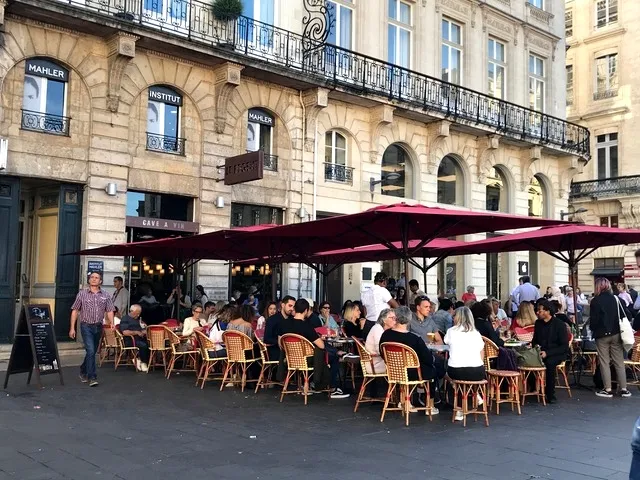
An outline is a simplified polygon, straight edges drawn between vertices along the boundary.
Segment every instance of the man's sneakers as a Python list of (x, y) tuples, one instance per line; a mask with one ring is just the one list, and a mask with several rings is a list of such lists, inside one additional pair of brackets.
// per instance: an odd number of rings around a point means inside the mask
[(99, 381), (98, 383), (97, 379), (93, 379), (89, 381), (89, 386), (91, 387), (95, 387), (99, 385)]
[(603, 389), (595, 392), (596, 396), (604, 398), (613, 398), (613, 395), (611, 391), (608, 391)]
[(80, 374), (79, 377), (81, 382), (83, 383), (87, 383), (88, 381), (88, 377), (86, 375), (82, 374)]
[(627, 398), (632, 396), (631, 392), (626, 389), (621, 389), (620, 391), (620, 395), (623, 397)]
[(97, 380), (98, 379), (88, 379), (87, 375), (81, 374), (79, 376), (81, 382), (84, 383), (89, 383), (90, 388), (91, 387), (94, 387), (98, 385), (99, 384)]
[(459, 411), (456, 411), (454, 419), (456, 421), (462, 421), (464, 420), (464, 416), (462, 411), (458, 410)]
[(144, 372), (148, 372), (148, 365), (140, 360), (141, 359), (136, 359), (135, 362), (136, 366), (136, 370), (139, 371)]
[(331, 398), (334, 399), (341, 399), (348, 398), (351, 394), (345, 393), (339, 388), (335, 388), (331, 393)]

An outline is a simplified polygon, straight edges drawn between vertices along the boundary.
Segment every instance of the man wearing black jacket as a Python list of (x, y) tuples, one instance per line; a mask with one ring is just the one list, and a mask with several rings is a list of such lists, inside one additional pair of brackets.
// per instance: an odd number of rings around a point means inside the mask
[(269, 357), (270, 360), (275, 360), (280, 358), (280, 350), (278, 342), (278, 337), (281, 335), (280, 328), (282, 321), (286, 318), (290, 318), (293, 314), (295, 299), (294, 297), (287, 295), (281, 299), (280, 311), (267, 319), (266, 322), (264, 336), (264, 343), (266, 344)]
[(556, 367), (567, 359), (567, 355), (569, 350), (567, 325), (564, 322), (554, 316), (555, 311), (547, 299), (538, 302), (538, 309), (537, 311), (538, 319), (535, 324), (532, 344), (540, 347), (542, 360), (546, 368), (546, 399), (547, 403), (555, 403), (557, 400), (555, 394), (556, 372)]

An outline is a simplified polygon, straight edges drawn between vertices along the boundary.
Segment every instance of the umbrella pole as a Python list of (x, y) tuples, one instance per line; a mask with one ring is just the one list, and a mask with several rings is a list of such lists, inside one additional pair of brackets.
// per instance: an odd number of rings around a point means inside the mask
[(278, 269), (280, 266), (280, 264), (275, 264), (273, 270), (272, 269), (271, 282), (271, 297), (273, 301), (277, 301), (277, 273)]
[(328, 271), (326, 263), (320, 273), (322, 275), (323, 289), (322, 295), (323, 301), (327, 301), (328, 299)]
[(427, 282), (427, 271), (426, 258), (427, 257), (423, 256), (423, 266), (422, 270), (423, 274), (423, 290), (425, 293), (426, 295), (427, 291), (427, 286), (426, 288)]
[(576, 265), (575, 256), (575, 251), (570, 249), (569, 254), (569, 260), (568, 264), (570, 269), (570, 276), (572, 289), (572, 293), (574, 305), (574, 323), (577, 327), (577, 323), (578, 318), (577, 314), (578, 312), (577, 297), (576, 287), (577, 289), (577, 275), (575, 275), (575, 269)]

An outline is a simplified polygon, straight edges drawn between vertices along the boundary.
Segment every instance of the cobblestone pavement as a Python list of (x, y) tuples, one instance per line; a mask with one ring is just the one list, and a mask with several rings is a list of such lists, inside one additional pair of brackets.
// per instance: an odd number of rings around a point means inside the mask
[(634, 398), (599, 399), (588, 390), (574, 391), (574, 399), (568, 399), (565, 391), (558, 391), (559, 404), (543, 407), (528, 402), (521, 417), (508, 411), (490, 417), (490, 427), (472, 421), (466, 428), (450, 422), (450, 411), (443, 410), (432, 421), (413, 413), (408, 429), (397, 412), (391, 412), (382, 425), (379, 420), (380, 406), (364, 405), (357, 414), (353, 414), (353, 399), (328, 401), (325, 396), (312, 395), (306, 408), (300, 396), (291, 395), (280, 404), (275, 390), (241, 392), (231, 388), (219, 393), (217, 382), (206, 384), (204, 391), (194, 387), (194, 375), (182, 374), (165, 381), (160, 372), (144, 374), (104, 367), (100, 371), (100, 386), (92, 389), (79, 382), (76, 368), (65, 368), (66, 386), (57, 385), (57, 377), (44, 377), (45, 389), (25, 386), (26, 375), (11, 376), (9, 388), (0, 395), (0, 480), (14, 477), (22, 480), (79, 479), (268, 479), (275, 478), (334, 479), (490, 479), (627, 480), (630, 461), (630, 436), (634, 420), (640, 412), (640, 393), (634, 389)]

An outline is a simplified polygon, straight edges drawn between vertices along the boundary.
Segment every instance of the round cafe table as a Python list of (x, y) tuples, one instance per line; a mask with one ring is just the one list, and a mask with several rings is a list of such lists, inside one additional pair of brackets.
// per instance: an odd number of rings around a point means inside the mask
[(427, 344), (427, 347), (432, 351), (440, 353), (448, 352), (450, 349), (449, 345), (443, 344), (442, 345), (438, 344)]
[(527, 345), (527, 342), (521, 341), (505, 341), (504, 343), (504, 347), (508, 348), (512, 348), (521, 347)]

